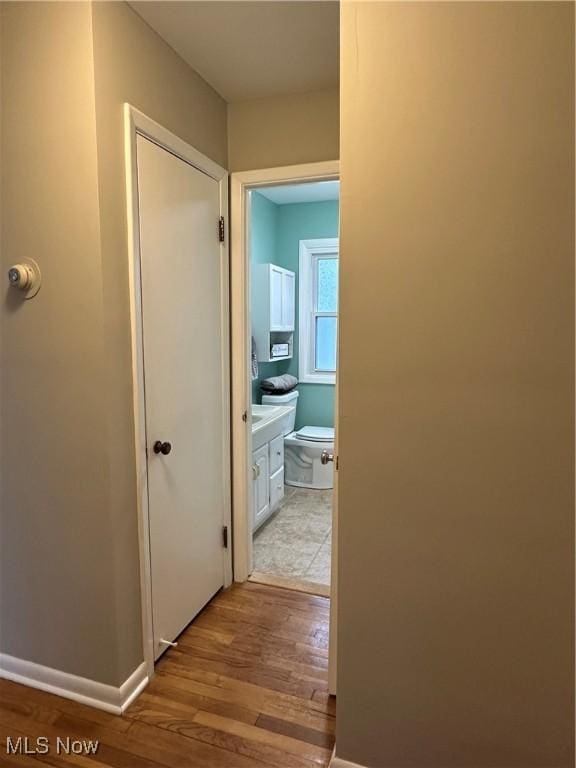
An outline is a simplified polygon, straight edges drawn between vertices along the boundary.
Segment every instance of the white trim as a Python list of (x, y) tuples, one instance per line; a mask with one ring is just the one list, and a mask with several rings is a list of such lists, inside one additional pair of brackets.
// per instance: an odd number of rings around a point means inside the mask
[(231, 330), (232, 396), (232, 442), (234, 459), (232, 470), (232, 484), (234, 581), (244, 582), (252, 571), (252, 527), (249, 511), (252, 507), (252, 487), (250, 474), (251, 460), (251, 394), (250, 363), (251, 351), (248, 341), (251, 336), (250, 319), (250, 292), (249, 265), (247, 257), (247, 244), (250, 238), (250, 199), (247, 194), (248, 186), (245, 174), (232, 173), (231, 178), (231, 302), (232, 324)]
[[(314, 367), (314, 345), (311, 341), (313, 331), (311, 326), (313, 314), (317, 314), (310, 305), (310, 300), (317, 287), (313, 285), (315, 278), (315, 266), (317, 259), (325, 255), (332, 255), (336, 252), (339, 259), (339, 237), (301, 240), (299, 246), (299, 288), (298, 292), (299, 300), (299, 360), (298, 377), (300, 383), (315, 384), (328, 384), (335, 385), (336, 379), (336, 372), (316, 371)], [(326, 313), (327, 316), (338, 316), (338, 311), (334, 313)]]
[(0, 678), (22, 684), (118, 715), (122, 714), (148, 684), (149, 680), (145, 661), (133, 672), (121, 686), (116, 687), (81, 677), (5, 654), (0, 654)]
[(329, 768), (365, 768), (359, 764), (351, 762), (341, 758), (337, 757), (335, 753), (335, 747), (329, 764)]
[[(144, 386), (143, 342), (140, 257), (138, 189), (136, 145), (137, 134), (143, 136), (219, 182), (220, 212), (227, 219), (228, 201), (227, 171), (163, 127), (125, 102), (124, 109), (129, 278), (132, 355), (132, 370), (135, 429), (135, 444), (141, 587), (143, 644), (146, 669), (150, 677), (154, 671), (154, 657), (152, 615), (152, 589), (150, 555)], [(229, 333), (229, 277), (228, 236), (226, 232), (220, 251), (223, 267), (221, 290), (222, 302), (222, 327), (224, 331), (222, 358), (223, 381), (222, 404), (224, 418), (222, 437), (227, 464), (224, 469), (223, 486), (228, 501), (221, 524), (227, 525), (231, 534), (230, 401)], [(223, 549), (223, 585), (228, 587), (232, 580), (232, 549)]]
[(305, 374), (300, 378), (299, 376), (299, 384), (326, 384), (334, 386), (336, 379), (336, 374), (324, 373), (318, 373), (316, 374)]
[(222, 181), (227, 179), (228, 174), (226, 170), (171, 132), (126, 102), (124, 108), (125, 118), (128, 122), (134, 137), (136, 133), (144, 137), (193, 166), (217, 181)]
[[(339, 512), (339, 473), (336, 468), (339, 454), (339, 430), (335, 429), (334, 454), (336, 458), (334, 476), (334, 483), (332, 500), (333, 506), (332, 512), (331, 551), (331, 592), (329, 626), (328, 663), (328, 690), (330, 694), (336, 696), (337, 692), (337, 671), (338, 637), (337, 627), (339, 587), (338, 570)], [(334, 394), (335, 404), (335, 413), (339, 414), (339, 373), (337, 360), (337, 374)]]

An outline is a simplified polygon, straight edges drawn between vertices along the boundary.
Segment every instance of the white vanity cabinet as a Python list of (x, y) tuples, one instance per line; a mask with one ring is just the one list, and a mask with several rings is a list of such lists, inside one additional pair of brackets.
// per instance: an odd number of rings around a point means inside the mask
[(269, 446), (266, 444), (253, 453), (252, 460), (253, 486), (253, 527), (254, 531), (270, 514), (270, 484), (269, 461)]
[(255, 530), (268, 518), (284, 495), (284, 434), (283, 431), (252, 453), (253, 498), (253, 530)]
[(296, 277), (294, 272), (273, 264), (257, 265), (253, 277), (252, 317), (253, 325), (253, 334), (255, 339), (259, 363), (292, 358), (293, 342), (295, 326), (295, 309)]

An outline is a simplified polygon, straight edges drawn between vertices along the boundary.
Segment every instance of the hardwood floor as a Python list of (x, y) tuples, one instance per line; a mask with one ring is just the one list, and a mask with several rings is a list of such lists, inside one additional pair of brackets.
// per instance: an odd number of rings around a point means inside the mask
[[(170, 649), (158, 663), (154, 680), (121, 718), (46, 693), (0, 680), (0, 766), (78, 766), (82, 768), (253, 768), (267, 766), (278, 768), (302, 768), (328, 765), (334, 741), (335, 701), (327, 694), (327, 652), (329, 599), (322, 597), (247, 582), (220, 593), (182, 634), (177, 648)], [(57, 755), (53, 749), (48, 755), (6, 755), (6, 737), (29, 736), (31, 744), (38, 736), (84, 739), (100, 740), (96, 755)]]

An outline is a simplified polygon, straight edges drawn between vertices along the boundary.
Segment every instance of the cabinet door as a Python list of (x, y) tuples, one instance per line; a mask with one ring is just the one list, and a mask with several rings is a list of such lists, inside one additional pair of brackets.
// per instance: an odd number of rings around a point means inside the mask
[(279, 331), (283, 330), (283, 270), (270, 264), (270, 331)]
[(270, 475), (272, 475), (284, 465), (284, 435), (280, 434), (270, 442), (269, 446), (270, 446), (269, 456), (270, 460)]
[(266, 518), (270, 510), (269, 501), (269, 470), (268, 443), (253, 453), (253, 487), (254, 511), (253, 525), (254, 529)]
[(283, 466), (272, 475), (270, 479), (270, 510), (272, 511), (284, 496), (284, 468)]
[(282, 277), (282, 322), (284, 330), (291, 331), (295, 329), (295, 273), (288, 271), (284, 271)]

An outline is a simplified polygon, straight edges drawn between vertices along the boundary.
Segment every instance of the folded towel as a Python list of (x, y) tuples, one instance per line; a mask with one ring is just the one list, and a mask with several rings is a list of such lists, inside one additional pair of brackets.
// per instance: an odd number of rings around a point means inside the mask
[(258, 379), (258, 368), (257, 353), (256, 342), (253, 336), (251, 339), (251, 377), (252, 381)]
[(286, 393), (292, 391), (298, 383), (298, 379), (290, 374), (285, 374), (280, 376), (272, 377), (266, 379), (261, 382), (261, 390), (268, 393)]

